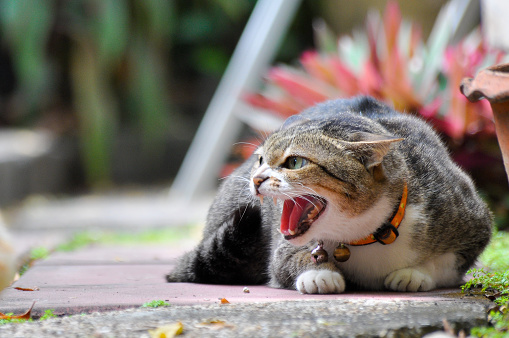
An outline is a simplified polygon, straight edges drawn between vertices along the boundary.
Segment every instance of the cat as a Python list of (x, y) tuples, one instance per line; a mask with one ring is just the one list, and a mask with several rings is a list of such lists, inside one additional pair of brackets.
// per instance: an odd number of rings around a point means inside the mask
[(175, 269), (166, 276), (167, 281), (224, 284), (266, 284), (278, 288), (296, 289), (302, 293), (343, 293), (345, 289), (358, 290), (428, 291), (437, 288), (457, 286), (489, 241), (491, 233), (492, 214), (476, 192), (472, 180), (452, 161), (448, 151), (435, 131), (420, 118), (398, 112), (373, 98), (361, 96), (356, 98), (326, 101), (289, 118), (280, 129), (269, 136), (250, 158), (222, 183), (209, 211), (202, 240), (194, 250), (181, 257)]

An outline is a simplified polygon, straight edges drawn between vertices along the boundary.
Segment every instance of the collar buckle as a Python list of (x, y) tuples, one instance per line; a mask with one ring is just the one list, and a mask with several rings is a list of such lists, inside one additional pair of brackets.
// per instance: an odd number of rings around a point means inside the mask
[(378, 229), (373, 235), (373, 236), (375, 240), (383, 245), (391, 244), (392, 243), (396, 240), (399, 235), (399, 233), (396, 227), (390, 223), (386, 223)]

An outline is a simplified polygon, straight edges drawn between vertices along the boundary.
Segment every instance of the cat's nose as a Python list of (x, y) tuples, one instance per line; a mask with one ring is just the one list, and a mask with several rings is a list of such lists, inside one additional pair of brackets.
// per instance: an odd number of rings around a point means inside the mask
[(258, 176), (254, 176), (252, 180), (257, 192), (258, 192), (258, 189), (263, 182), (268, 179), (268, 177)]

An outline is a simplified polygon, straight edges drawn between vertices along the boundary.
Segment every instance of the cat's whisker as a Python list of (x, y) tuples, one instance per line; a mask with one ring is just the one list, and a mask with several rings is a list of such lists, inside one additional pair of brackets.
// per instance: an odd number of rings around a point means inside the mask
[[(240, 180), (242, 181), (248, 181), (244, 183), (244, 185), (240, 191), (241, 191), (242, 195), (239, 195), (239, 197), (237, 200), (237, 209), (241, 210), (241, 205), (244, 203), (241, 203), (242, 199), (241, 197), (243, 196), (247, 197), (248, 204), (250, 203), (254, 203), (255, 199), (253, 195), (250, 193), (249, 186), (249, 181), (248, 179)], [(242, 178), (244, 177), (239, 177), (231, 176), (234, 178)], [(247, 209), (247, 204), (246, 207)]]
[(256, 148), (260, 145), (254, 144), (256, 143), (246, 142), (241, 142), (243, 141), (234, 143), (234, 145), (244, 145), (251, 146), (255, 148)]
[(248, 207), (247, 203), (244, 208), (244, 212), (243, 210), (241, 217), (240, 215), (240, 221), (242, 220), (248, 208)]
[(248, 183), (251, 181), (247, 178), (242, 176), (234, 175), (230, 175), (222, 178), (219, 179), (222, 180), (223, 180), (229, 177), (243, 181), (247, 182)]
[(288, 197), (288, 199), (291, 199), (294, 203), (296, 202), (294, 197), (296, 197), (299, 195), (293, 196), (291, 194), (283, 192), (281, 192), (282, 194)]
[(315, 190), (310, 187), (306, 186), (303, 183), (297, 182), (294, 183), (297, 184), (302, 188), (312, 193), (313, 195), (320, 196), (320, 194), (318, 194)]
[[(304, 190), (296, 189), (294, 192), (295, 196), (298, 196), (302, 198), (311, 204), (316, 208), (318, 208), (317, 204), (315, 203), (314, 199), (308, 197), (305, 195), (309, 195), (309, 192)], [(303, 186), (300, 182), (299, 184), (304, 188), (309, 188), (306, 190), (310, 190), (313, 194), (312, 195), (316, 196), (319, 198), (323, 199), (317, 192), (310, 188)]]

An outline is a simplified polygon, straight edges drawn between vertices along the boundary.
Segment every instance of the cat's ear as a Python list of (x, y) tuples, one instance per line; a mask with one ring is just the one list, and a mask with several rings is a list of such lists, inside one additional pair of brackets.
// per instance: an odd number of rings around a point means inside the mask
[(354, 156), (360, 160), (369, 171), (380, 164), (385, 156), (387, 155), (392, 145), (403, 140), (403, 138), (399, 138), (392, 136), (374, 134), (362, 132), (354, 133), (351, 138), (353, 141), (343, 143), (342, 146)]
[(310, 119), (302, 116), (300, 115), (293, 115), (288, 118), (285, 121), (281, 127), (280, 130), (284, 130), (304, 123), (310, 121)]

